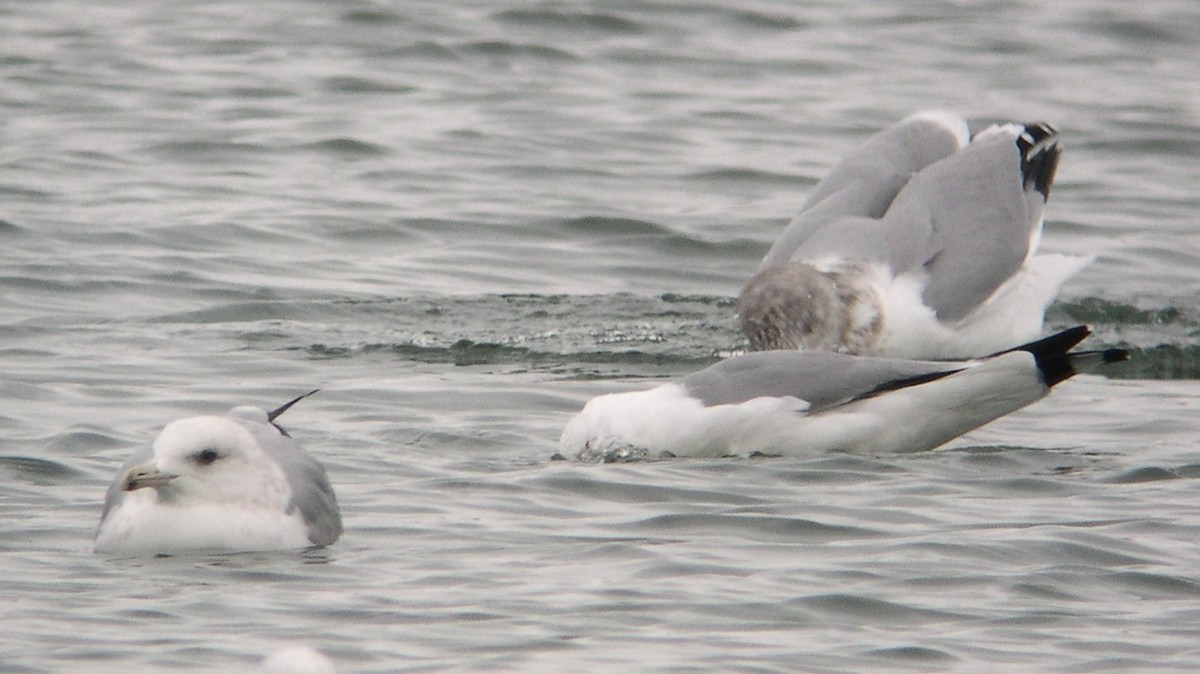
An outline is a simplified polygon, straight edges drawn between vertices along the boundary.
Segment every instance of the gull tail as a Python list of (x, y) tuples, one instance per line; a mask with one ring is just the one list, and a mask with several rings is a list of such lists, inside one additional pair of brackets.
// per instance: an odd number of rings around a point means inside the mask
[(1070, 352), (1070, 349), (1087, 337), (1091, 332), (1090, 327), (1081, 325), (1060, 332), (1042, 339), (1019, 346), (1002, 353), (1014, 351), (1026, 351), (1033, 355), (1038, 368), (1047, 387), (1052, 387), (1079, 373), (1092, 369), (1101, 365), (1125, 361), (1129, 356), (1128, 350), (1116, 348), (1100, 350)]

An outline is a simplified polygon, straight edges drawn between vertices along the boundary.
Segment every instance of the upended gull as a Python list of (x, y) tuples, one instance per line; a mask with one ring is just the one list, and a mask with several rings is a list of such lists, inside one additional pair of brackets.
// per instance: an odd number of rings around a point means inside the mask
[(874, 358), (827, 352), (775, 351), (751, 353), (727, 359), (682, 379), (643, 391), (603, 395), (592, 399), (567, 425), (560, 439), (560, 452), (587, 461), (664, 456), (713, 457), (731, 455), (807, 455), (832, 451), (885, 453), (929, 450), (999, 417), (1039, 400), (1054, 386), (1083, 370), (1128, 358), (1126, 350), (1068, 351), (1090, 334), (1087, 327), (1079, 326), (980, 360), (961, 362), (938, 362)]
[(1042, 229), (1043, 213), (1061, 151), (1053, 127), (1042, 123), (993, 125), (969, 139), (967, 123), (955, 114), (920, 112), (874, 135), (835, 166), (822, 181), (765, 256), (758, 271), (741, 292), (737, 306), (744, 332), (754, 350), (786, 349), (819, 350), (897, 358), (974, 358), (1009, 348), (1040, 336), (1045, 311), (1066, 281), (1094, 258), (1036, 253)]
[(191, 551), (266, 551), (328, 546), (340, 538), (342, 526), (336, 498), (322, 465), (309, 456), (274, 420), (312, 391), (270, 412), (251, 406), (236, 407), (224, 416), (197, 416), (168, 423), (150, 447), (133, 456), (109, 488), (94, 543), (95, 552), (125, 555), (169, 554)]

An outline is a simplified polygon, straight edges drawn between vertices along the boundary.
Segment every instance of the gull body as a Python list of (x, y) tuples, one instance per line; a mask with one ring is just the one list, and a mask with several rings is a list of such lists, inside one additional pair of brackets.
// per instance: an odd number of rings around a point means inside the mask
[(1126, 358), (1122, 350), (1068, 352), (1089, 333), (1082, 326), (982, 359), (957, 363), (873, 358), (826, 352), (773, 351), (736, 356), (680, 380), (643, 391), (602, 395), (591, 400), (567, 425), (560, 439), (560, 451), (587, 461), (661, 455), (708, 457), (762, 453), (773, 455), (810, 455), (833, 451), (883, 453), (929, 450), (999, 417), (1039, 400), (1055, 385), (1082, 370)]
[(874, 135), (842, 161), (820, 183), (765, 256), (757, 272), (740, 293), (737, 307), (743, 328), (753, 350), (787, 349), (818, 350), (896, 358), (938, 359), (982, 357), (1034, 339), (1041, 334), (1044, 312), (1065, 282), (1093, 259), (1089, 257), (1036, 253), (1043, 228), (1043, 208), (1053, 182), (1061, 150), (1054, 128), (1042, 123), (993, 125), (970, 138), (965, 120), (944, 112), (923, 112), (906, 119)]
[(256, 551), (294, 549), (333, 544), (343, 531), (336, 498), (323, 467), (273, 421), (299, 398), (269, 413), (257, 407), (236, 407), (224, 416), (197, 416), (168, 423), (150, 447), (130, 458), (108, 490), (93, 547), (99, 553), (131, 555), (168, 554), (192, 551)]

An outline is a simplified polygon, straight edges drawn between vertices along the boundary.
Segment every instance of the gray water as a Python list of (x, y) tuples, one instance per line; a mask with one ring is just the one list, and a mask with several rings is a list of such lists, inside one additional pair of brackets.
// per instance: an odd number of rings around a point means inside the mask
[[(1190, 0), (1023, 2), (498, 2), (40, 2), (0, 7), (0, 672), (246, 671), (279, 646), (303, 643), (325, 652), (342, 672), (495, 672), (1194, 671), (1200, 667), (1200, 374), (1197, 211), (1200, 180), (1200, 5)], [(771, 459), (671, 460), (605, 465), (551, 460), (562, 425), (591, 395), (648, 386), (697, 369), (740, 347), (731, 300), (810, 188), (841, 154), (880, 127), (929, 106), (957, 110), (979, 125), (999, 119), (1046, 120), (1059, 126), (1066, 151), (1049, 205), (1043, 249), (1100, 256), (1065, 288), (1048, 325), (1094, 324), (1092, 344), (1130, 347), (1131, 363), (1063, 384), (1049, 399), (927, 454)], [(287, 413), (288, 430), (326, 464), (341, 501), (347, 533), (333, 548), (303, 553), (111, 559), (88, 552), (104, 489), (126, 457), (172, 419), (251, 403), (269, 408), (316, 386), (324, 390)]]

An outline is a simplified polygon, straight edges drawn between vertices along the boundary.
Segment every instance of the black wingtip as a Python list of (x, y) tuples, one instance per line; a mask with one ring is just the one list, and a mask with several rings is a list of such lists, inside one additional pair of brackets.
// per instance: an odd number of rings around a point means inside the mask
[(1041, 122), (1023, 124), (1024, 131), (1017, 136), (1016, 143), (1021, 155), (1021, 168), (1023, 183), (1026, 190), (1032, 189), (1041, 194), (1044, 200), (1048, 199), (1050, 188), (1053, 182), (1061, 153), (1061, 149), (1057, 141), (1057, 131), (1049, 124)]
[(1016, 347), (1004, 353), (1015, 351), (1026, 351), (1031, 353), (1046, 385), (1052, 387), (1081, 372), (1103, 364), (1122, 362), (1129, 358), (1129, 353), (1126, 349), (1115, 348), (1093, 351), (1081, 351), (1069, 352), (1092, 332), (1088, 326), (1081, 325), (1060, 332), (1045, 338)]
[(1079, 325), (1059, 332), (1044, 338), (1024, 344), (993, 354), (998, 355), (1015, 351), (1026, 351), (1033, 354), (1036, 358), (1049, 355), (1064, 355), (1073, 347), (1081, 342), (1092, 333), (1088, 325)]
[(1127, 361), (1130, 355), (1128, 350), (1117, 348), (1102, 350), (1100, 354), (1104, 363), (1107, 364)]
[(1031, 353), (1046, 385), (1052, 387), (1077, 374), (1074, 359), (1068, 355), (1068, 351), (1082, 341), (1092, 332), (1087, 325), (1080, 325), (1059, 332), (1042, 339), (1016, 347), (1009, 351), (1025, 351)]

